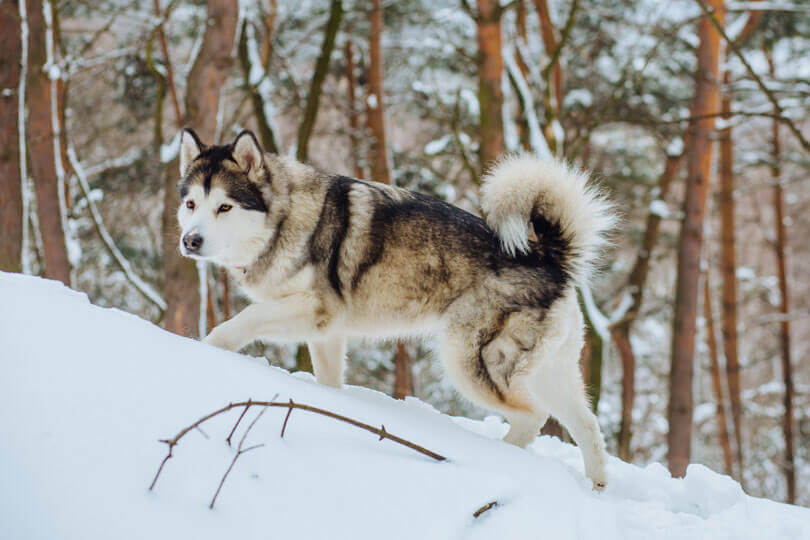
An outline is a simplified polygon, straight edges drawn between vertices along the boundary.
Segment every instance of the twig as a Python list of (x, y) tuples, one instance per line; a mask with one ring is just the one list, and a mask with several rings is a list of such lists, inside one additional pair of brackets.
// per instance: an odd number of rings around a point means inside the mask
[(491, 509), (499, 505), (497, 501), (493, 501), (486, 504), (478, 509), (473, 513), (473, 517), (476, 518), (480, 517), (482, 514)]
[[(233, 409), (251, 407), (262, 407), (263, 411), (271, 407), (288, 409), (288, 419), (292, 409), (298, 409), (322, 415), (351, 425), (379, 436), (379, 440), (387, 439), (427, 456), (437, 461), (445, 461), (447, 458), (422, 446), (390, 433), (382, 426), (378, 428), (351, 418), (320, 408), (305, 404), (294, 402), (291, 398), (288, 402), (274, 401), (258, 401), (250, 399), (248, 400), (229, 404), (202, 417), (190, 425), (184, 428), (171, 439), (162, 439), (158, 441), (168, 446), (168, 453), (163, 459), (150, 485), (149, 490), (153, 489), (167, 461), (173, 457), (173, 449), (186, 434), (213, 418)], [(250, 430), (260, 415), (248, 427), (240, 442), (240, 447)]]
[(756, 83), (766, 96), (773, 106), (780, 121), (786, 125), (799, 141), (804, 150), (810, 152), (810, 142), (803, 135), (791, 119), (785, 116), (783, 109), (774, 95), (757, 74), (743, 54), (736, 42), (728, 36), (723, 27), (717, 19), (714, 13), (713, 9), (709, 8), (703, 0), (695, 0), (698, 4), (703, 12), (708, 16), (713, 25), (745, 67)]
[(232, 446), (231, 443), (231, 439), (240, 423), (243, 418), (252, 404), (249, 399), (248, 402), (234, 425), (227, 438), (226, 437), (226, 442), (228, 446)]
[(290, 405), (290, 406), (285, 417), (280, 434), (280, 438), (283, 438), (285, 433), (288, 422), (292, 412), (294, 403), (291, 397), (289, 401)]
[[(265, 408), (260, 411), (246, 429), (241, 438), (237, 448), (237, 452), (229, 466), (221, 479), (217, 489), (213, 497), (208, 509), (212, 509), (224, 483), (239, 457), (245, 453), (263, 446), (265, 444), (257, 444), (244, 449), (242, 448), (245, 440), (251, 430), (267, 409)], [(246, 412), (250, 405), (251, 404), (247, 404), (243, 413)]]

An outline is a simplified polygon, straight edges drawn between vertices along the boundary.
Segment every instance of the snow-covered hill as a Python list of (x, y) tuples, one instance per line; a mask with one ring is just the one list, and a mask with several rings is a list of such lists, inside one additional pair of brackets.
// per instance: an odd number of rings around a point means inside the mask
[[(85, 296), (52, 281), (0, 273), (0, 539), (133, 539), (156, 538), (410, 539), (637, 538), (810, 538), (810, 511), (746, 496), (734, 482), (701, 466), (691, 466), (685, 480), (671, 479), (661, 464), (640, 468), (612, 459), (609, 468), (611, 483), (604, 493), (593, 492), (583, 473), (578, 449), (542, 436), (526, 452), (500, 442), (507, 426), (493, 416), (481, 422), (445, 416), (418, 400), (395, 401), (379, 393), (354, 387), (338, 391), (317, 385), (308, 377), (293, 376), (258, 360), (213, 349), (198, 342), (174, 336), (134, 316), (90, 305)], [(273, 398), (278, 397), (326, 408), (387, 429), (450, 458), (441, 463), (342, 423), (301, 411), (294, 411), (284, 439), (278, 435), (286, 410), (268, 410), (249, 434), (247, 444), (266, 444), (240, 457), (211, 511), (207, 506), (235, 451), (223, 442), (240, 411), (212, 421), (180, 442), (152, 493), (147, 488), (166, 450), (157, 440), (169, 437), (204, 414), (234, 400)], [(491, 500), (499, 504), (475, 519), (473, 513)]]

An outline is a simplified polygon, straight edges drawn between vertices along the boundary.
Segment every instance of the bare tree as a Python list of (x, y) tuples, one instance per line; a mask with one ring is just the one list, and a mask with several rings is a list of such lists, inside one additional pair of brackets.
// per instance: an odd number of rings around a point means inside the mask
[[(45, 277), (58, 280), (70, 285), (70, 268), (62, 223), (64, 209), (59, 199), (65, 195), (60, 190), (56, 161), (62, 157), (55, 154), (54, 136), (59, 127), (53, 123), (59, 118), (52, 110), (52, 92), (51, 75), (58, 76), (58, 67), (48, 65), (49, 54), (45, 36), (49, 29), (41, 0), (28, 1), (29, 44), (29, 58), (30, 66), (27, 84), (28, 122), (28, 151), (36, 195), (39, 225), (42, 237)], [(48, 17), (54, 16), (49, 12)]]
[[(698, 61), (695, 85), (696, 89), (691, 111), (692, 120), (689, 125), (689, 149), (687, 157), (687, 173), (684, 211), (678, 248), (676, 289), (671, 366), (669, 381), (668, 432), (668, 455), (670, 472), (677, 477), (684, 476), (691, 456), (694, 356), (698, 290), (705, 210), (711, 171), (712, 134), (714, 130), (715, 116), (719, 111), (719, 55), (720, 33), (708, 16), (703, 16), (698, 24), (699, 44), (697, 50)], [(712, 0), (709, 4), (721, 21), (724, 14), (722, 0)]]
[[(785, 454), (783, 466), (787, 486), (786, 501), (793, 504), (796, 498), (796, 478), (793, 433), (794, 414), (793, 407), (794, 386), (793, 381), (793, 370), (791, 354), (790, 299), (786, 251), (787, 247), (787, 234), (785, 224), (784, 194), (782, 185), (781, 154), (781, 146), (778, 120), (774, 119), (772, 123), (771, 174), (773, 185), (773, 201), (776, 238), (775, 249), (780, 295), (780, 312), (783, 317), (780, 323), (780, 345), (782, 372), (784, 388), (784, 401), (783, 433), (785, 441)], [(768, 62), (771, 77), (774, 77), (775, 69), (771, 52), (766, 50), (766, 58)]]
[(502, 40), (501, 19), (505, 10), (498, 0), (479, 0), (475, 11), (466, 0), (462, 0), (462, 5), (466, 12), (475, 20), (478, 49), (477, 64), (479, 112), (480, 117), (479, 138), (479, 164), (482, 171), (504, 152), (504, 140), (502, 111), (503, 105), (503, 92), (501, 82), (504, 64), (502, 53)]
[(724, 472), (729, 475), (733, 474), (733, 467), (734, 463), (727, 424), (725, 403), (719, 359), (711, 297), (710, 272), (707, 267), (704, 279), (704, 317), (706, 321), (706, 333), (710, 364), (710, 372), (716, 403), (716, 412), (718, 428), (718, 436), (723, 456)]
[[(371, 136), (370, 155), (371, 179), (388, 184), (392, 183), (388, 158), (385, 132), (383, 78), (383, 59), (381, 47), (381, 38), (383, 26), (383, 9), (381, 0), (372, 0), (370, 14), (369, 65), (368, 94), (366, 99), (367, 109), (367, 122)], [(410, 356), (402, 341), (397, 341), (395, 359), (395, 372), (394, 397), (401, 398), (413, 394), (413, 381)]]
[[(736, 248), (735, 233), (737, 228), (735, 219), (736, 207), (734, 195), (734, 167), (733, 140), (731, 122), (731, 112), (730, 71), (726, 69), (723, 76), (723, 85), (726, 90), (722, 94), (721, 111), (724, 122), (723, 128), (719, 132), (719, 188), (718, 193), (721, 223), (722, 315), (721, 322), (726, 371), (735, 441), (737, 470), (728, 469), (729, 474), (734, 474), (741, 482), (744, 465), (743, 456), (743, 412), (741, 396), (740, 367), (738, 354), (737, 309), (738, 304), (736, 276)], [(761, 17), (762, 12), (756, 10), (750, 13), (742, 30), (735, 40), (740, 44), (747, 39), (756, 27)], [(726, 49), (726, 59), (730, 58), (730, 51)]]
[(331, 0), (328, 20), (324, 32), (324, 37), (320, 53), (316, 63), (307, 97), (304, 113), (299, 128), (298, 133), (296, 157), (300, 161), (308, 161), (309, 141), (313, 132), (317, 116), (323, 84), (327, 74), (331, 55), (334, 48), (335, 40), (344, 12), (341, 0)]
[(356, 106), (356, 89), (357, 83), (355, 69), (353, 47), (353, 43), (351, 39), (347, 38), (344, 45), (344, 59), (346, 67), (347, 85), (347, 112), (349, 128), (349, 138), (351, 157), (353, 165), (353, 173), (356, 178), (363, 178), (364, 174), (360, 155), (359, 134), (359, 127), (358, 112)]
[[(220, 93), (232, 66), (232, 53), (237, 24), (238, 0), (207, 0), (207, 20), (201, 48), (188, 75), (183, 123), (193, 127), (204, 141), (215, 142)], [(168, 330), (183, 335), (192, 336), (197, 333), (200, 305), (199, 280), (194, 262), (181, 256), (178, 249), (178, 230), (175, 213), (179, 203), (177, 188), (178, 164), (176, 159), (168, 165), (165, 176), (164, 208), (162, 228), (163, 234), (163, 258), (165, 282), (165, 298), (167, 305), (164, 317), (164, 325)]]
[[(631, 458), (632, 414), (635, 397), (635, 372), (636, 360), (630, 338), (632, 327), (640, 313), (653, 250), (658, 240), (662, 216), (657, 212), (651, 211), (647, 216), (644, 234), (636, 259), (629, 276), (627, 287), (631, 296), (631, 303), (624, 316), (611, 326), (611, 336), (621, 359), (622, 369), (622, 400), (620, 432), (618, 438), (618, 456), (628, 462)], [(683, 153), (676, 156), (667, 156), (664, 170), (658, 180), (658, 196), (662, 201), (667, 195), (673, 180), (680, 169), (683, 158)]]
[[(720, 158), (719, 163), (719, 182), (718, 198), (721, 220), (721, 269), (723, 278), (722, 283), (722, 326), (723, 345), (730, 398), (732, 422), (734, 429), (737, 465), (738, 469), (737, 478), (741, 478), (743, 463), (742, 413), (741, 398), (740, 369), (738, 354), (736, 260), (735, 231), (736, 233), (735, 214), (732, 131), (730, 125), (731, 99), (729, 92), (724, 92), (721, 103), (721, 112), (726, 123), (719, 133)], [(729, 84), (729, 73), (726, 69), (724, 76), (724, 86)]]
[[(0, 267), (0, 271), (20, 272), (22, 268), (22, 242), (23, 218), (18, 125), (18, 97), (16, 92), (5, 91), (0, 94), (0, 209)], [(21, 72), (21, 29), (18, 0), (0, 3), (0, 50), (5, 51), (0, 58), (0, 89), (15, 89), (19, 87)]]

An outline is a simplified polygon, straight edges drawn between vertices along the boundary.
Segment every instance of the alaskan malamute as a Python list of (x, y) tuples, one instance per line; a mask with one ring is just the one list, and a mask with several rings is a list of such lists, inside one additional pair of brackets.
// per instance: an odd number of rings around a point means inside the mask
[(582, 451), (587, 475), (599, 490), (606, 485), (604, 441), (594, 414), (590, 411), (578, 364), (583, 341), (583, 321), (575, 286), (587, 282), (592, 264), (614, 219), (609, 203), (589, 183), (586, 175), (562, 163), (524, 155), (503, 158), (485, 177), (480, 195), (486, 221), (445, 202), (397, 187), (330, 174), (279, 155), (265, 154), (251, 131), (242, 131), (230, 145), (205, 146), (190, 128), (183, 131), (180, 154), (180, 249), (184, 255), (222, 265), (255, 303), (217, 327), (203, 341), (234, 352), (256, 339), (308, 342), (317, 381), (339, 388), (348, 336), (383, 337), (436, 334), (446, 372), (460, 392), (475, 403), (502, 413), (511, 425), (504, 441), (523, 447), (532, 441), (551, 413), (566, 427)]

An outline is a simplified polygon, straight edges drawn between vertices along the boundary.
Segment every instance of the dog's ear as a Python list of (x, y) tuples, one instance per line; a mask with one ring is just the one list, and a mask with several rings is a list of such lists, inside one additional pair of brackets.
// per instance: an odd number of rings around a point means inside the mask
[(264, 166), (264, 153), (258, 141), (253, 133), (249, 130), (243, 130), (235, 139), (233, 145), (233, 156), (238, 165), (246, 172), (254, 172), (260, 169)]
[(180, 173), (181, 177), (186, 175), (192, 161), (202, 152), (205, 147), (201, 142), (198, 136), (192, 129), (187, 127), (181, 132), (180, 153)]

